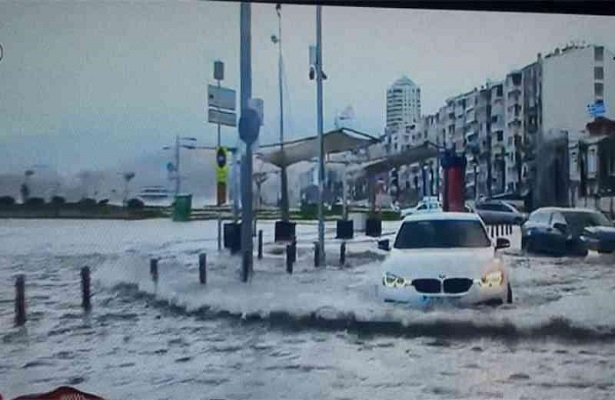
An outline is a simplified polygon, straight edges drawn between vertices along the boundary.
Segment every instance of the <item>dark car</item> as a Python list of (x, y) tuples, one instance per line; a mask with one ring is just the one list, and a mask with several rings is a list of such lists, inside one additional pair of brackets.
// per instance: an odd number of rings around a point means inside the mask
[(615, 226), (601, 213), (593, 210), (566, 208), (542, 208), (533, 212), (522, 227), (522, 247), (526, 252), (543, 253), (558, 256), (569, 255), (586, 256), (589, 249), (605, 252), (612, 252), (615, 248)]
[(526, 215), (520, 212), (514, 206), (502, 201), (483, 201), (485, 202), (480, 202), (475, 205), (475, 212), (480, 216), (484, 223), (488, 225), (503, 224), (521, 225), (526, 219)]

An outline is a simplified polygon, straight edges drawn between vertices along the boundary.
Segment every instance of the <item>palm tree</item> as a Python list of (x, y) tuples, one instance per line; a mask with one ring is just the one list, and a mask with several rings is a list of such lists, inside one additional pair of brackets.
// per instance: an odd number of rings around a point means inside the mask
[(124, 172), (122, 175), (125, 182), (124, 193), (123, 204), (126, 205), (127, 203), (128, 198), (129, 182), (135, 177), (135, 173), (133, 172)]

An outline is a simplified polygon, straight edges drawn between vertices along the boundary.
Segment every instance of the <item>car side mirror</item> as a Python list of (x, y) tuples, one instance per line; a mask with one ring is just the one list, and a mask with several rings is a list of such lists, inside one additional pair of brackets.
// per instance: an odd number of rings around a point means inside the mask
[(390, 251), (390, 243), (389, 239), (385, 239), (383, 240), (379, 240), (378, 243), (378, 249), (384, 250), (386, 251)]
[(508, 248), (510, 247), (510, 243), (509, 239), (503, 238), (497, 238), (496, 241), (496, 245), (495, 249), (497, 250), (501, 249)]
[(563, 223), (562, 223), (557, 222), (553, 224), (553, 227), (559, 231), (563, 233), (566, 233), (567, 231), (567, 225)]

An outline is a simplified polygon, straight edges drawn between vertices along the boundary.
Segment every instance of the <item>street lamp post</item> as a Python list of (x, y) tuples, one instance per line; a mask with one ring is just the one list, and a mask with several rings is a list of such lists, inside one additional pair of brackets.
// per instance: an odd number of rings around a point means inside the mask
[(289, 220), (289, 210), (288, 187), (287, 172), (285, 163), (284, 142), (284, 118), (283, 95), (283, 82), (282, 77), (283, 69), (282, 46), (282, 31), (281, 8), (281, 4), (276, 4), (276, 10), (278, 17), (278, 35), (272, 35), (271, 39), (273, 43), (278, 45), (278, 74), (279, 96), (280, 117), (279, 118), (279, 131), (280, 149), (282, 156), (282, 164), (280, 170), (281, 196), (281, 201), (280, 203), (282, 220), (286, 222)]
[(324, 162), (323, 111), (323, 83), (322, 60), (322, 6), (317, 4), (316, 13), (316, 59), (315, 68), (317, 88), (317, 124), (319, 143), (319, 195), (318, 218), (319, 216), (318, 231), (319, 255), (320, 256), (319, 265), (324, 266), (325, 262), (324, 229), (324, 181), (325, 177)]
[(474, 184), (474, 199), (476, 203), (478, 200), (478, 180), (477, 173), (478, 161), (475, 154), (473, 160), (473, 164)]

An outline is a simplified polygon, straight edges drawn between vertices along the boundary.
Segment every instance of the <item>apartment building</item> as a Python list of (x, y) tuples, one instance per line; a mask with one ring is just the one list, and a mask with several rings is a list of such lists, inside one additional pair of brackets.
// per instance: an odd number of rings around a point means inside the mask
[(387, 90), (385, 141), (384, 143), (387, 153), (395, 153), (399, 152), (410, 143), (410, 139), (412, 126), (416, 125), (419, 121), (421, 116), (421, 96), (420, 87), (413, 82), (409, 77), (403, 76), (394, 82)]

